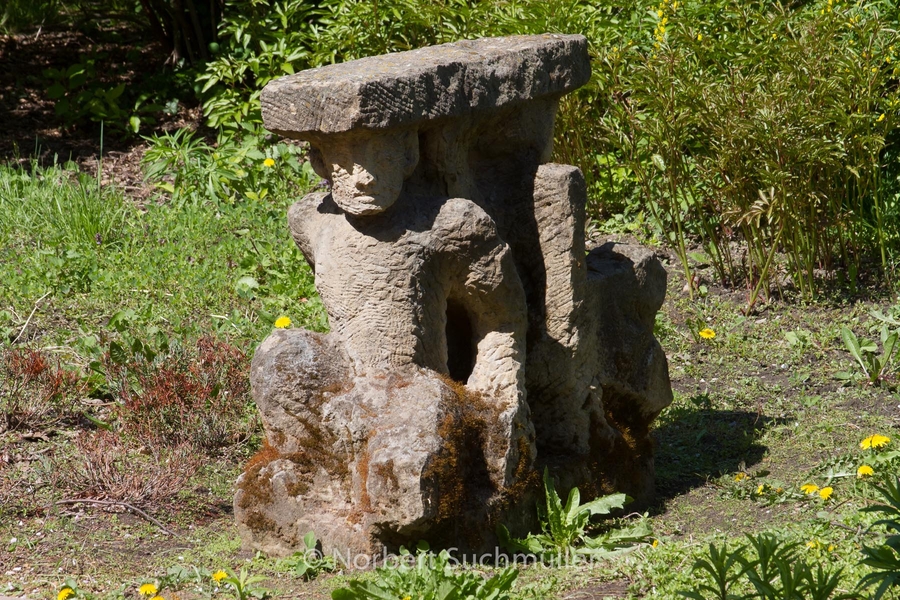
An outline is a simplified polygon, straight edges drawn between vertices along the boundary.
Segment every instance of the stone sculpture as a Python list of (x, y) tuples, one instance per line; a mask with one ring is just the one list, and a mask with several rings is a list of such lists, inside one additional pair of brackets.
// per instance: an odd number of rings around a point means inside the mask
[(464, 41), (309, 70), (269, 83), (261, 95), (265, 125), (278, 134), (310, 142), (310, 161), (318, 174), (332, 183), (331, 193), (312, 193), (290, 207), (289, 230), (311, 266), (333, 330), (325, 335), (299, 330), (276, 330), (256, 349), (250, 383), (264, 423), (267, 443), (238, 480), (234, 512), (244, 539), (251, 547), (280, 555), (302, 549), (302, 535), (313, 529), (327, 550), (369, 554), (425, 538), (434, 544), (473, 548), (490, 547), (495, 524), (501, 521), (520, 533), (532, 525), (539, 470), (550, 467), (562, 489), (577, 485), (589, 495), (622, 490), (644, 500), (652, 494), (653, 468), (649, 424), (672, 399), (665, 356), (652, 334), (654, 317), (664, 298), (666, 273), (650, 252), (638, 247), (607, 245), (586, 254), (584, 235), (585, 185), (578, 168), (550, 163), (555, 112), (561, 96), (588, 82), (590, 65), (584, 37), (550, 34)]

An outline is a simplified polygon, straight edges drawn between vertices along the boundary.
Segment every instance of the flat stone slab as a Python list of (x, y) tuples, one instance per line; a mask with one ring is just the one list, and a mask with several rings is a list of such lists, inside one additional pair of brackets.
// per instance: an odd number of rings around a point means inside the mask
[(561, 95), (587, 83), (591, 73), (586, 38), (580, 35), (543, 34), (461, 41), (404, 52), (382, 55), (308, 70), (272, 81), (263, 90), (261, 100), (264, 123), (269, 130), (292, 138), (311, 133), (339, 133), (357, 129), (386, 129), (440, 118), (461, 116), (478, 111), (495, 109), (550, 95)]

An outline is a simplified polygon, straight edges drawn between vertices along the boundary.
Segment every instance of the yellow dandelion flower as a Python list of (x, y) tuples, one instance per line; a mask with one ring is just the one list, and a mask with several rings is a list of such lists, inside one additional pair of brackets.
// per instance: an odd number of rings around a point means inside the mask
[(157, 586), (152, 583), (146, 583), (141, 585), (138, 590), (141, 595), (151, 596), (155, 596), (157, 594), (158, 590)]
[(861, 465), (857, 470), (857, 478), (862, 478), (874, 475), (874, 471), (872, 467), (868, 465)]
[(410, 598), (412, 597), (408, 595), (404, 597), (403, 600), (413, 600)]
[(698, 332), (699, 336), (704, 339), (711, 339), (715, 338), (716, 334), (713, 329), (707, 327), (703, 329)]
[(263, 162), (263, 166), (270, 168), (275, 166), (275, 160), (271, 158), (266, 158)]
[(757, 495), (763, 494), (767, 486), (764, 484), (760, 484), (757, 489), (756, 492)]
[(833, 492), (833, 487), (824, 487), (818, 491), (819, 496), (826, 501), (832, 496)]
[(882, 122), (886, 117), (887, 116), (883, 113), (882, 113), (877, 120), (877, 122)]
[(698, 41), (702, 41), (703, 37), (701, 33), (698, 33), (697, 38)]
[(815, 493), (820, 490), (817, 485), (811, 483), (807, 483), (800, 487), (801, 491), (809, 495)]
[(890, 442), (890, 438), (879, 434), (875, 434), (866, 438), (860, 443), (860, 447), (864, 449), (877, 449), (882, 447), (886, 445)]
[(289, 317), (285, 316), (281, 316), (275, 321), (274, 326), (276, 328), (287, 328), (291, 326), (291, 321)]
[(153, 597), (149, 600), (165, 600), (164, 597), (158, 595)]
[(734, 479), (736, 481), (741, 481), (747, 478), (747, 474), (743, 472), (738, 472), (740, 473), (735, 474)]
[(65, 600), (71, 596), (75, 595), (74, 591), (71, 587), (65, 586), (59, 592), (57, 596), (57, 600)]
[(658, 547), (659, 543), (659, 541), (658, 539), (654, 539), (651, 545), (652, 545), (653, 548)]
[(217, 582), (219, 582), (223, 579), (227, 577), (227, 573), (222, 570), (220, 570), (214, 573), (213, 573), (211, 577)]

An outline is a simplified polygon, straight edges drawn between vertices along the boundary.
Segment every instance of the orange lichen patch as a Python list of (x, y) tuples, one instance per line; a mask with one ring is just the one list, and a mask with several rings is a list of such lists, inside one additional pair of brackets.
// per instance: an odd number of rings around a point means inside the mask
[(464, 473), (460, 463), (460, 456), (462, 448), (466, 446), (466, 433), (471, 430), (464, 425), (462, 427), (454, 414), (445, 414), (438, 427), (438, 435), (445, 442), (441, 452), (428, 463), (423, 471), (423, 480), (438, 488), (437, 496), (438, 500), (437, 520), (447, 519), (460, 513), (462, 504), (466, 494)]
[(369, 470), (369, 462), (368, 447), (360, 453), (356, 464), (356, 468), (360, 483), (360, 510), (366, 514), (372, 511), (370, 498), (367, 489)]
[(394, 489), (399, 488), (399, 482), (394, 469), (394, 464), (393, 460), (389, 460), (385, 463), (377, 464), (373, 469), (380, 480), (389, 482)]
[[(279, 458), (279, 454), (275, 447), (269, 444), (268, 438), (264, 439), (262, 448), (250, 458), (245, 467), (245, 471), (248, 471), (258, 466), (262, 467)], [(284, 434), (279, 432), (279, 433), (283, 439)]]

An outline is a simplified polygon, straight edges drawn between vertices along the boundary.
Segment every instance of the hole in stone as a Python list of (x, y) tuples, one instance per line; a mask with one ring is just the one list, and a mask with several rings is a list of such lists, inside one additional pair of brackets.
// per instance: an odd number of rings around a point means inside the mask
[(454, 380), (465, 384), (474, 369), (476, 344), (474, 340), (472, 324), (467, 311), (461, 304), (448, 298), (447, 305), (446, 338), (447, 342), (448, 357), (447, 366), (450, 377)]

